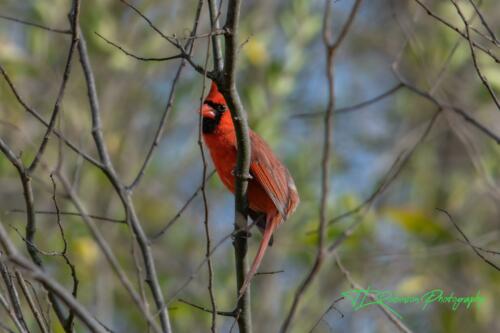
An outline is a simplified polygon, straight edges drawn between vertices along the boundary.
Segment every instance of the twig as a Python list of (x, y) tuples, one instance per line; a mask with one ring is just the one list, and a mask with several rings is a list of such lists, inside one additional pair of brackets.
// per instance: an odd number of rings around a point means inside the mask
[(0, 225), (0, 243), (8, 256), (10, 262), (25, 270), (36, 280), (42, 284), (70, 308), (74, 310), (75, 314), (90, 331), (97, 333), (105, 333), (106, 331), (102, 327), (86, 309), (62, 286), (38, 267), (19, 254), (17, 250), (9, 239), (8, 235), (1, 222)]
[[(135, 188), (139, 183), (142, 178), (155, 150), (159, 144), (165, 128), (168, 117), (173, 106), (176, 87), (185, 64), (185, 59), (179, 64), (179, 65), (176, 73), (172, 81), (169, 94), (166, 105), (155, 134), (153, 142), (150, 147), (142, 165), (137, 175), (128, 188), (129, 190)], [(198, 28), (199, 20), (203, 3), (204, 2), (200, 1), (197, 8), (193, 25), (190, 36), (195, 36)], [(188, 56), (190, 56), (193, 49), (194, 40), (188, 39), (184, 47), (188, 49)]]
[(236, 317), (236, 315), (235, 311), (214, 311), (213, 309), (209, 309), (190, 302), (183, 299), (178, 299), (179, 302), (189, 305), (195, 308), (208, 313), (212, 314), (216, 313), (215, 314), (222, 316), (232, 317)]
[(36, 23), (31, 22), (24, 20), (8, 16), (0, 14), (0, 18), (7, 20), (38, 28), (48, 31), (62, 34), (66, 34), (71, 35), (72, 31), (69, 29), (58, 29), (49, 27)]
[(96, 35), (102, 39), (107, 43), (113, 46), (121, 51), (126, 55), (131, 57), (137, 60), (144, 61), (148, 62), (149, 61), (161, 62), (176, 59), (183, 58), (183, 55), (181, 54), (165, 57), (145, 57), (136, 55), (126, 50), (122, 47), (114, 42), (111, 41), (103, 36), (97, 32), (95, 32)]
[(364, 208), (372, 204), (392, 183), (397, 177), (419, 145), (423, 142), (430, 132), (430, 131), (437, 120), (441, 111), (437, 110), (428, 123), (423, 133), (415, 143), (410, 150), (401, 152), (395, 159), (388, 170), (379, 182), (379, 184), (376, 188), (365, 200), (355, 207), (334, 217), (328, 221), (328, 226), (338, 222), (343, 219), (358, 213)]
[[(88, 214), (89, 217), (93, 219), (98, 220), (116, 223), (125, 224), (126, 222), (125, 220), (121, 219), (117, 219), (106, 217), (100, 216), (93, 214)], [(44, 215), (55, 215), (58, 213), (54, 211), (44, 210), (35, 210), (34, 212), (35, 214)], [(59, 214), (62, 216), (66, 215), (67, 216), (76, 216), (81, 217), (81, 215), (77, 212), (60, 211)], [(7, 213), (26, 213), (26, 210), (20, 209), (14, 209), (7, 211)]]
[[(76, 267), (69, 258), (67, 254), (68, 244), (65, 236), (64, 229), (61, 222), (61, 216), (59, 212), (59, 207), (56, 196), (57, 188), (56, 183), (53, 177), (53, 174), (50, 174), (50, 178), (52, 182), (53, 186), (53, 191), (52, 198), (56, 212), (56, 221), (60, 232), (61, 238), (63, 242), (63, 248), (60, 254), (63, 258), (66, 264), (69, 268), (71, 273), (72, 282), (73, 282), (72, 294), (75, 299), (77, 298), (79, 281), (77, 275), (76, 271)], [(74, 316), (75, 314), (73, 309), (69, 309), (69, 313), (65, 322), (64, 323), (64, 328), (66, 332), (70, 332), (74, 331)], [(57, 166), (57, 173), (61, 167), (62, 160), (59, 158)], [(62, 152), (60, 150), (60, 155)]]
[[(435, 14), (434, 12), (420, 0), (414, 0), (427, 14), (457, 33), (464, 39), (468, 39), (465, 33), (464, 33), (450, 23), (444, 19)], [(496, 56), (495, 56), (491, 50), (483, 47), (475, 42), (471, 41), (472, 45), (476, 48), (480, 50), (492, 58), (496, 63), (500, 63), (500, 59)]]
[(473, 1), (475, 0), (469, 0), (469, 2), (473, 7), (476, 13), (479, 17), (481, 21), (482, 24), (489, 34), (493, 42), (498, 45), (499, 43), (493, 31), (487, 23), (486, 20), (483, 15), (479, 9), (478, 5)]
[(220, 43), (220, 40), (217, 35), (213, 34), (214, 32), (219, 30), (219, 24), (220, 10), (217, 8), (215, 0), (208, 0), (208, 6), (210, 18), (212, 37), (212, 47), (213, 51), (212, 53), (214, 65), (213, 70), (217, 72), (222, 72), (223, 68), (223, 64), (222, 51)]
[(0, 274), (5, 284), (6, 289), (9, 297), (13, 312), (16, 318), (20, 325), (20, 328), (25, 332), (29, 332), (29, 329), (24, 318), (23, 312), (22, 310), (18, 292), (13, 282), (9, 271), (7, 267), (3, 261), (3, 254), (0, 258)]
[[(49, 123), (45, 121), (39, 113), (34, 109), (27, 105), (21, 97), (12, 81), (5, 70), (0, 63), (0, 72), (6, 81), (17, 100), (25, 110), (27, 112), (33, 116), (39, 121), (46, 127), (49, 128)], [(58, 131), (54, 128), (53, 132), (57, 137), (61, 138), (68, 147), (69, 147), (76, 153), (92, 164), (98, 167), (102, 167), (100, 163), (92, 157), (86, 153), (82, 151), (74, 144), (66, 138)]]
[(43, 317), (34, 301), (32, 296), (28, 289), (25, 281), (23, 277), (17, 269), (15, 272), (16, 279), (22, 290), (24, 297), (27, 301), (30, 309), (34, 316), (35, 320), (37, 323), (39, 328), (42, 333), (50, 333), (46, 326)]
[[(157, 232), (153, 235), (150, 238), (151, 241), (155, 241), (159, 239), (181, 216), (184, 211), (185, 211), (192, 201), (196, 198), (198, 194), (201, 190), (203, 184), (201, 184), (193, 193), (179, 210), (174, 216), (174, 217), (169, 220), (164, 227)], [(215, 170), (212, 170), (208, 175), (205, 180), (204, 182), (202, 179), (202, 183), (207, 181), (215, 174)]]
[(119, 279), (122, 284), (128, 292), (135, 303), (145, 316), (148, 322), (156, 332), (162, 332), (158, 326), (144, 304), (124, 271), (121, 267), (109, 244), (104, 237), (95, 224), (88, 215), (83, 205), (71, 186), (68, 180), (58, 171), (56, 175), (79, 213), (87, 226), (93, 238), (101, 250), (104, 256)]
[[(195, 63), (192, 59), (188, 52), (186, 52), (185, 48), (177, 41), (175, 37), (170, 37), (165, 34), (157, 27), (153, 23), (150, 19), (137, 8), (128, 2), (124, 0), (119, 0), (124, 4), (131, 9), (147, 22), (148, 25), (164, 39), (177, 48), (181, 53), (183, 58), (199, 73), (203, 75), (207, 75), (211, 79), (216, 78), (213, 72), (206, 73), (205, 69), (201, 66)], [(227, 35), (227, 30), (223, 29), (226, 31), (225, 33)]]
[(438, 107), (444, 110), (449, 110), (461, 116), (464, 120), (472, 125), (477, 129), (487, 136), (494, 140), (498, 144), (500, 144), (500, 136), (494, 133), (478, 121), (467, 112), (459, 107), (452, 105), (448, 105), (438, 100), (427, 92), (421, 90), (404, 79), (397, 69), (393, 67), (393, 71), (403, 85), (407, 88), (412, 92), (430, 101)]
[[(0, 304), (5, 310), (20, 333), (28, 333), (19, 321), (14, 310), (10, 307), (8, 303), (6, 298), (0, 293)], [(5, 327), (9, 328), (6, 326), (5, 326)]]
[[(22, 162), (0, 137), (0, 150), (15, 168), (19, 176), (22, 185), (24, 200), (26, 208), (26, 242), (25, 242), (27, 250), (33, 262), (43, 270), (43, 264), (41, 259), (34, 244), (34, 236), (36, 232), (36, 216), (34, 212), (34, 200), (31, 179), (28, 173), (29, 172)], [(49, 291), (48, 296), (54, 310), (58, 319), (64, 327), (64, 324), (66, 320), (65, 315), (58, 300), (56, 298), (53, 293)]]
[(152, 29), (156, 32), (163, 38), (175, 46), (177, 46), (178, 45), (174, 39), (173, 37), (168, 36), (162, 32), (159, 28), (155, 26), (151, 20), (136, 7), (127, 1), (123, 0), (119, 0), (125, 5), (130, 8), (145, 20)]
[(128, 189), (132, 189), (136, 187), (140, 182), (153, 155), (153, 153), (159, 144), (162, 137), (166, 122), (174, 101), (175, 89), (183, 68), (184, 68), (185, 62), (183, 61), (179, 66), (172, 82), (169, 95), (167, 104), (160, 120), (159, 125), (155, 134), (153, 142), (150, 147), (143, 162), (141, 167), (136, 176), (132, 182), (128, 187)]
[(258, 272), (254, 275), (256, 276), (263, 275), (270, 275), (279, 274), (285, 272), (284, 270), (278, 270), (274, 271), (268, 271)]
[(468, 22), (461, 10), (459, 5), (457, 4), (455, 0), (450, 0), (454, 6), (458, 14), (462, 20), (465, 26), (465, 33), (468, 43), (470, 50), (473, 63), (475, 69), (477, 74), (493, 100), (499, 110), (500, 110), (500, 103), (497, 98), (493, 89), (489, 83), (486, 77), (482, 72), (479, 67), (477, 60), (476, 54), (470, 34), (470, 27)]
[[(393, 87), (382, 93), (374, 97), (362, 102), (349, 106), (340, 108), (336, 108), (333, 113), (336, 115), (353, 111), (358, 110), (375, 103), (389, 96), (390, 96), (405, 86), (399, 82)], [(313, 113), (303, 113), (293, 114), (291, 118), (304, 118), (315, 117), (320, 116), (325, 114), (325, 112), (315, 112)]]
[(485, 257), (481, 253), (477, 248), (477, 247), (472, 244), (466, 235), (457, 224), (454, 220), (450, 213), (444, 209), (440, 208), (435, 208), (439, 211), (443, 213), (447, 216), (449, 220), (454, 226), (464, 239), (465, 241), (481, 259), (492, 267), (499, 271), (500, 271), (500, 267)]
[[(421, 135), (417, 141), (413, 144), (412, 148), (397, 157), (384, 177), (381, 183), (368, 199), (359, 206), (352, 210), (340, 215), (329, 222), (330, 224), (360, 211), (363, 207), (371, 205), (374, 200), (395, 180), (409, 162), (414, 153), (421, 143), (427, 138), (440, 114), (441, 110), (436, 111)], [(348, 228), (344, 230), (328, 248), (328, 252), (330, 253), (334, 252), (343, 241), (349, 237), (357, 226), (361, 223), (362, 219), (360, 218), (352, 223)]]
[[(173, 294), (173, 295), (168, 298), (166, 303), (168, 304), (175, 300), (179, 294), (183, 291), (196, 276), (200, 271), (203, 267), (207, 261), (206, 255), (203, 260), (197, 265), (195, 269), (190, 275), (182, 284)], [(255, 225), (255, 221), (248, 225), (247, 229), (234, 231), (234, 230), (230, 233), (221, 238), (214, 246), (210, 251), (209, 256), (210, 258), (214, 254), (216, 250), (228, 240), (232, 238), (234, 239), (238, 234), (238, 233), (247, 234), (250, 229)]]
[(341, 315), (341, 318), (344, 318), (344, 314), (338, 310), (335, 306), (337, 303), (344, 299), (344, 297), (340, 297), (340, 298), (335, 299), (331, 304), (324, 312), (316, 322), (309, 332), (310, 333), (312, 333), (319, 324), (320, 322), (324, 320), (324, 318), (331, 310), (335, 310), (337, 312)]

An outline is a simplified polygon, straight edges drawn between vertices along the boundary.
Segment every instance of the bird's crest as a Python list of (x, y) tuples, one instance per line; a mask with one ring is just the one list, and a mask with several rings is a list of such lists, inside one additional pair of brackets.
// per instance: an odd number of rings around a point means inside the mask
[(216, 104), (221, 104), (225, 105), (226, 104), (225, 100), (223, 96), (218, 89), (217, 85), (212, 80), (211, 87), (211, 88), (205, 100), (208, 101), (212, 102)]

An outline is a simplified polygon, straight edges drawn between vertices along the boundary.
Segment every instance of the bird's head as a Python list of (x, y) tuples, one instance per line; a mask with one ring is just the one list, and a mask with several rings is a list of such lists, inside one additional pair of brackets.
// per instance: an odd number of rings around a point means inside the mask
[(212, 82), (210, 91), (205, 99), (201, 109), (202, 117), (202, 129), (204, 134), (210, 134), (214, 132), (219, 126), (221, 122), (229, 120), (229, 123), (231, 123), (229, 111), (225, 100), (223, 96), (219, 91), (216, 84)]

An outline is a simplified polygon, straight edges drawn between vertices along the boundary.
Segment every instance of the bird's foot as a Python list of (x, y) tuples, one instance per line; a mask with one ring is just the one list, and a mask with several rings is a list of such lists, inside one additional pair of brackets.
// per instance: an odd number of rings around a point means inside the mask
[(252, 237), (252, 233), (250, 231), (246, 230), (240, 230), (232, 234), (232, 237), (231, 237), (233, 241), (238, 237), (243, 238), (250, 238)]
[(249, 174), (243, 174), (237, 173), (235, 168), (231, 170), (231, 175), (237, 178), (243, 179), (244, 180), (249, 181), (253, 179), (253, 177), (252, 175), (248, 173)]

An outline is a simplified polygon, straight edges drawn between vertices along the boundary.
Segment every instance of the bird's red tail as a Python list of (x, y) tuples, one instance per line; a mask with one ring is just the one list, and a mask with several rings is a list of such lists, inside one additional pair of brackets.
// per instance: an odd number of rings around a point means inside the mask
[(260, 265), (266, 251), (269, 245), (270, 240), (276, 227), (279, 223), (280, 215), (278, 214), (272, 218), (267, 221), (265, 230), (264, 231), (263, 236), (256, 255), (254, 259), (250, 269), (246, 276), (243, 284), (239, 291), (240, 296), (244, 294), (251, 280), (256, 273)]

